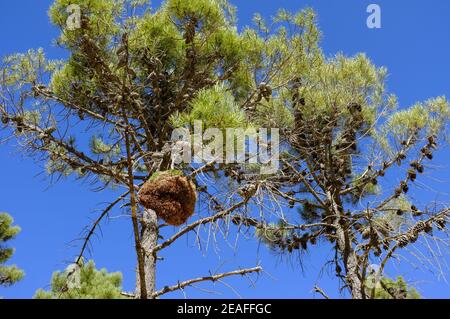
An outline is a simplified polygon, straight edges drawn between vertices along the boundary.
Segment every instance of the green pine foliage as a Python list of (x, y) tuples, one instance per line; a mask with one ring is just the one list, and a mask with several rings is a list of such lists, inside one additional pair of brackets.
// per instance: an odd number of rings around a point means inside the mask
[(376, 285), (374, 293), (374, 299), (421, 299), (421, 296), (417, 290), (413, 287), (409, 286), (401, 276), (398, 276), (396, 280), (387, 277), (383, 277), (377, 285)]
[[(156, 119), (148, 131), (157, 134), (164, 132), (167, 136), (157, 136), (163, 141), (167, 139), (172, 128), (179, 126), (191, 126), (195, 120), (202, 120), (206, 127), (275, 127), (292, 130), (308, 124), (316, 130), (307, 134), (325, 135), (325, 125), (334, 125), (331, 151), (336, 154), (338, 144), (348, 143), (348, 137), (366, 137), (375, 142), (374, 151), (380, 149), (388, 155), (396, 148), (393, 144), (414, 129), (424, 129), (424, 135), (437, 134), (449, 118), (448, 102), (443, 96), (398, 111), (395, 96), (387, 93), (385, 87), (386, 68), (376, 66), (363, 53), (350, 57), (340, 54), (329, 57), (325, 56), (318, 45), (321, 37), (314, 11), (309, 8), (294, 14), (281, 9), (271, 22), (267, 22), (259, 15), (255, 15), (253, 26), (237, 32), (234, 9), (224, 0), (167, 1), (156, 11), (146, 5), (141, 15), (126, 16), (128, 1), (96, 0), (56, 0), (49, 11), (51, 21), (62, 29), (58, 44), (71, 52), (67, 61), (48, 61), (41, 49), (5, 58), (3, 85), (19, 90), (35, 85), (39, 78), (51, 79), (48, 87), (60, 103), (77, 108), (81, 120), (91, 116), (92, 112), (115, 121), (121, 114), (121, 102), (124, 98), (111, 83), (116, 83), (125, 76), (124, 62), (128, 62), (127, 69), (130, 79), (131, 91), (126, 104), (130, 107), (128, 117), (144, 122), (142, 117)], [(111, 129), (108, 134), (99, 135), (92, 131), (90, 154), (108, 163), (120, 160), (118, 142), (122, 136)], [(83, 177), (89, 177), (75, 165), (67, 165), (68, 154), (52, 141), (47, 141), (44, 149), (56, 155), (47, 164), (49, 173), (61, 172), (65, 176), (75, 173)], [(24, 115), (17, 121), (17, 134), (26, 138), (28, 133), (19, 122), (34, 125), (40, 122), (52, 123), (58, 120), (37, 102), (34, 114), (44, 115), (42, 119)], [(82, 14), (81, 29), (66, 31), (67, 5), (80, 5)], [(127, 61), (125, 61), (120, 37), (127, 37)], [(362, 187), (358, 191), (368, 195), (376, 193), (377, 189)], [(356, 184), (360, 171), (350, 171), (346, 176), (352, 176)], [(347, 107), (351, 104), (359, 106), (358, 117)], [(302, 122), (295, 128), (296, 113), (301, 114)], [(145, 3), (137, 0), (133, 6)], [(345, 130), (353, 125), (353, 131)], [(354, 192), (348, 195), (361, 195)]]
[(245, 114), (236, 103), (231, 93), (227, 91), (226, 87), (216, 85), (213, 88), (201, 91), (197, 95), (190, 104), (190, 112), (181, 114), (178, 113), (174, 114), (171, 120), (173, 125), (176, 127), (194, 127), (194, 121), (201, 121), (205, 129), (210, 127), (223, 129), (226, 128), (245, 128), (248, 123), (245, 118)]
[(93, 261), (88, 262), (80, 267), (75, 264), (69, 266), (64, 272), (55, 272), (52, 277), (51, 282), (51, 288), (48, 292), (40, 288), (33, 297), (36, 299), (118, 299), (125, 298), (121, 295), (122, 275), (120, 272), (109, 273), (106, 269), (97, 270)]
[(13, 218), (9, 215), (5, 213), (0, 213), (0, 285), (5, 286), (9, 286), (22, 279), (25, 273), (14, 265), (10, 265), (8, 266), (4, 264), (13, 256), (14, 249), (6, 246), (7, 242), (15, 237), (20, 231), (20, 227), (16, 226), (12, 226), (13, 222)]

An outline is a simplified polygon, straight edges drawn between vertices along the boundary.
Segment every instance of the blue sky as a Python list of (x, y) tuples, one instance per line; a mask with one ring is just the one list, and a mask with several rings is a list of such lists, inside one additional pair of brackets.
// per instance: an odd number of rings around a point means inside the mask
[[(268, 17), (282, 7), (294, 11), (309, 5), (318, 12), (319, 24), (323, 34), (322, 46), (326, 54), (331, 55), (340, 52), (350, 55), (363, 51), (379, 66), (386, 66), (389, 71), (387, 87), (399, 97), (400, 105), (405, 106), (439, 95), (450, 95), (450, 2), (446, 0), (395, 0), (340, 0), (249, 0), (241, 1), (233, 0), (238, 9), (239, 27), (249, 24), (254, 12), (259, 12)], [(65, 268), (77, 253), (80, 243), (76, 240), (95, 214), (114, 194), (110, 191), (94, 194), (88, 185), (68, 179), (54, 184), (43, 174), (42, 163), (35, 163), (32, 159), (21, 156), (14, 144), (0, 147), (0, 211), (10, 212), (24, 231), (12, 243), (17, 249), (12, 261), (26, 270), (26, 278), (11, 288), (0, 288), (0, 296), (15, 298), (29, 298), (37, 288), (48, 288), (52, 271)], [(224, 244), (219, 245), (218, 252), (210, 247), (206, 252), (197, 250), (191, 235), (163, 253), (165, 259), (158, 270), (158, 285), (174, 284), (178, 281), (207, 274), (209, 270), (229, 271), (238, 266), (249, 267), (261, 262), (266, 272), (256, 280), (255, 287), (240, 278), (232, 278), (226, 281), (243, 297), (254, 298), (313, 298), (311, 291), (316, 282), (332, 296), (339, 297), (336, 280), (326, 271), (321, 273), (321, 267), (325, 258), (332, 255), (328, 247), (319, 248), (302, 257), (303, 272), (295, 258), (278, 258), (251, 239), (242, 237), (239, 242), (239, 249), (235, 250)], [(52, 0), (17, 0), (13, 1), (0, 1), (0, 56), (42, 46), (50, 58), (65, 57), (65, 52), (51, 44), (58, 32), (48, 21), (47, 12)], [(106, 267), (109, 271), (123, 271), (125, 290), (132, 290), (134, 283), (134, 266), (133, 241), (129, 218), (121, 216), (121, 211), (115, 211), (111, 220), (102, 226), (102, 233), (94, 239), (91, 254), (99, 267)], [(414, 282), (425, 298), (450, 298), (450, 285), (422, 266), (407, 263), (396, 267), (388, 267), (387, 272), (390, 276), (403, 274), (407, 280)], [(438, 153), (434, 165), (435, 173), (427, 175), (426, 183), (435, 190), (426, 196), (421, 190), (411, 194), (421, 203), (434, 199), (448, 200), (449, 178), (448, 160), (450, 152), (446, 150)], [(190, 288), (186, 290), (187, 297), (237, 297), (232, 289), (225, 286), (206, 284), (199, 287), (220, 292), (216, 294)], [(366, 8), (371, 3), (380, 4), (382, 11), (382, 28), (377, 30), (366, 28)], [(442, 262), (450, 262), (448, 252)], [(179, 292), (169, 297), (184, 297)]]

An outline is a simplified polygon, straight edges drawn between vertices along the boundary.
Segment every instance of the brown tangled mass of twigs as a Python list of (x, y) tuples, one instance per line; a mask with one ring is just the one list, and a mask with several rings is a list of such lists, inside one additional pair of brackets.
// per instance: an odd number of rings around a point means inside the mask
[(167, 173), (158, 175), (155, 179), (151, 179), (145, 183), (140, 190), (138, 195), (139, 201), (146, 209), (154, 210), (159, 218), (160, 218), (170, 225), (178, 226), (184, 224), (189, 217), (193, 215), (197, 198), (195, 186), (187, 177), (181, 176), (175, 176)]

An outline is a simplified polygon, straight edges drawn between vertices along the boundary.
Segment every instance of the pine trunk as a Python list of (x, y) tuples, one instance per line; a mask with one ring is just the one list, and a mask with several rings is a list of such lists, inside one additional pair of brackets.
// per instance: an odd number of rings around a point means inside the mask
[[(145, 281), (146, 288), (147, 294), (147, 299), (151, 298), (152, 294), (155, 292), (156, 274), (156, 255), (152, 255), (151, 252), (157, 244), (158, 240), (158, 219), (156, 214), (153, 210), (149, 210), (145, 209), (143, 215), (141, 223), (142, 230), (141, 231), (141, 245), (144, 252), (144, 259)], [(140, 280), (138, 271), (137, 270), (136, 283), (136, 295), (139, 299), (140, 295)]]
[(346, 276), (346, 283), (353, 299), (363, 299), (363, 287), (359, 272), (359, 266), (356, 253), (352, 245), (351, 238), (346, 225), (339, 222), (343, 216), (342, 205), (338, 196), (334, 196), (330, 193), (327, 193), (328, 200), (332, 203), (332, 207), (334, 218), (334, 224), (336, 231), (336, 242), (338, 251), (342, 258), (344, 264)]
[(363, 299), (363, 292), (362, 290), (363, 286), (359, 274), (359, 268), (357, 259), (356, 254), (351, 246), (349, 245), (347, 237), (345, 234), (345, 230), (337, 224), (337, 233), (336, 231), (337, 239), (337, 244), (339, 252), (343, 258), (344, 263), (346, 272), (346, 281), (349, 289), (351, 293), (353, 299)]

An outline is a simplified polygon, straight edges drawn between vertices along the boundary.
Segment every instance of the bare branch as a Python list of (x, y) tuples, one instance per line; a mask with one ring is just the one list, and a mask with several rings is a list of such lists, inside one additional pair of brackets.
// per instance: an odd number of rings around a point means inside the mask
[(197, 227), (201, 225), (207, 224), (223, 218), (227, 216), (240, 207), (244, 205), (248, 202), (249, 198), (247, 198), (234, 205), (229, 208), (218, 213), (212, 216), (197, 220), (184, 228), (167, 240), (157, 246), (149, 253), (154, 254), (158, 251), (163, 249), (172, 244), (176, 240), (180, 237), (189, 232), (193, 230)]
[(79, 264), (84, 254), (84, 252), (90, 240), (90, 239), (94, 233), (96, 228), (104, 217), (109, 213), (111, 209), (127, 196), (129, 193), (129, 191), (127, 191), (106, 207), (100, 215), (95, 221), (90, 228), (88, 233), (84, 239), (84, 242), (82, 246), (81, 250), (76, 260), (76, 263)]
[(318, 293), (322, 295), (325, 299), (330, 299), (330, 298), (321, 288), (316, 285), (316, 287), (315, 285), (313, 291)]
[(210, 281), (215, 282), (225, 277), (237, 275), (244, 275), (255, 272), (258, 273), (262, 271), (262, 267), (258, 266), (257, 267), (233, 271), (216, 275), (196, 278), (185, 281), (172, 286), (167, 286), (163, 288), (163, 289), (152, 294), (152, 298), (156, 298), (164, 294), (185, 288), (186, 287), (196, 283), (206, 281)]

